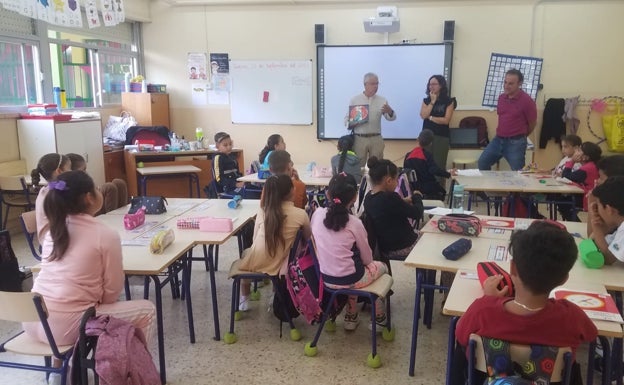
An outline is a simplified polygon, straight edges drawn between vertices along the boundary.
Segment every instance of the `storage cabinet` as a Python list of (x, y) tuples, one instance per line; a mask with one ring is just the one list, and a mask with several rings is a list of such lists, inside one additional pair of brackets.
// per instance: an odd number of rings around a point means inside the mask
[(116, 151), (104, 152), (105, 174), (105, 178), (106, 182), (110, 182), (114, 179), (122, 179), (127, 182), (127, 179), (125, 169), (125, 163), (124, 159), (123, 150)]
[(87, 162), (87, 171), (97, 185), (103, 184), (105, 180), (104, 165), (102, 142), (102, 128), (100, 119), (73, 120), (65, 122), (60, 122), (49, 119), (20, 119), (18, 123), (18, 138), (20, 154), (20, 158), (26, 161), (27, 170), (36, 169), (39, 158), (48, 153), (58, 153), (62, 154), (75, 153), (82, 155)]
[(165, 126), (170, 129), (169, 110), (169, 95), (165, 93), (122, 93), (122, 110), (130, 112), (140, 126)]

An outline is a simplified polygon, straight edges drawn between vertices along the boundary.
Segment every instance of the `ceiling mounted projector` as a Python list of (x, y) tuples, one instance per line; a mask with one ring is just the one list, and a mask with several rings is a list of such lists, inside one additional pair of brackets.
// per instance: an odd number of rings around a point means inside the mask
[(398, 17), (398, 10), (396, 6), (381, 6), (377, 8), (376, 16), (368, 18), (363, 21), (365, 32), (390, 33), (398, 32), (400, 29), (400, 21)]

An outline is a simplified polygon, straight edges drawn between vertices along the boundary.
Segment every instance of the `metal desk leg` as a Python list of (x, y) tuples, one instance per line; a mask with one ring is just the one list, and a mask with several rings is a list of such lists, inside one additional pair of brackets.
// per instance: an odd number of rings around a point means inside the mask
[(191, 288), (190, 290), (191, 282), (192, 254), (192, 248), (186, 254), (183, 261), (183, 280), (182, 284), (183, 298), (186, 302), (187, 306), (187, 312), (189, 327), (189, 335), (191, 343), (195, 343), (194, 319), (193, 314), (191, 296)]
[(218, 304), (215, 273), (214, 258), (213, 248), (209, 246), (208, 254), (209, 274), (210, 280), (210, 284), (212, 299), (213, 311), (214, 327), (215, 333), (214, 340), (219, 341), (220, 339), (220, 329), (218, 311)]
[(163, 318), (161, 284), (159, 277), (157, 275), (153, 275), (149, 277), (151, 277), (155, 284), (156, 310), (157, 324), (157, 328), (158, 350), (159, 356), (160, 376), (162, 384), (166, 384), (166, 366), (165, 361), (164, 338)]
[(418, 333), (418, 328), (420, 307), (421, 287), (423, 276), (423, 272), (418, 269), (416, 271), (416, 283), (415, 296), (413, 317), (412, 332), (412, 337), (410, 350), (409, 373), (408, 371), (409, 376), (414, 376), (417, 343)]
[(452, 317), (449, 326), (449, 330), (447, 358), (446, 377), (446, 385), (449, 385), (451, 366), (452, 368), (452, 360), (454, 355), (455, 345), (455, 335), (456, 325), (460, 317)]

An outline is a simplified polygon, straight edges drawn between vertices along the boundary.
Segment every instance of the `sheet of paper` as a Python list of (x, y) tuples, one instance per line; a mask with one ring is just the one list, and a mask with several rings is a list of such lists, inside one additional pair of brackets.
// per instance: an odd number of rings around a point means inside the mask
[(476, 169), (458, 169), (457, 171), (457, 175), (462, 176), (482, 176), (482, 174), (480, 170)]
[[(447, 215), (452, 213), (452, 209), (448, 208), (438, 207), (436, 207), (431, 209), (425, 210), (424, 211), (425, 214), (434, 215)], [(463, 214), (472, 214), (475, 212), (468, 210), (464, 210)]]

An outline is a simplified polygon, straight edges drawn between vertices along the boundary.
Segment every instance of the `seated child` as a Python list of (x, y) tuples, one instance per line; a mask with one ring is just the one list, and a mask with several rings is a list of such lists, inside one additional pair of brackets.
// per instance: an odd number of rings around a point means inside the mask
[[(101, 210), (96, 215), (100, 215), (114, 210), (120, 207), (124, 206), (128, 203), (127, 184), (124, 180), (116, 178), (111, 182), (107, 182), (97, 188), (102, 193), (103, 199), (103, 204)], [(71, 160), (71, 171), (81, 171), (86, 172), (87, 168), (87, 163), (83, 156), (75, 153), (69, 153), (65, 155)]]
[(624, 224), (624, 196), (622, 192), (624, 191), (624, 176), (614, 176), (608, 178), (605, 182), (593, 189), (592, 194), (595, 199), (590, 210), (592, 222), (592, 231), (589, 235), (594, 241), (597, 247), (603, 253), (605, 260), (605, 264), (612, 264), (618, 260), (624, 262)]
[[(565, 135), (561, 137), (561, 148), (563, 157), (559, 163), (552, 171), (552, 175), (557, 177), (561, 177), (566, 164), (571, 161), (575, 153), (579, 151), (582, 144), (582, 141), (580, 137), (576, 135), (571, 134), (569, 135)], [(573, 165), (572, 170), (575, 171), (579, 169), (582, 164), (576, 161)]]
[(286, 145), (282, 136), (278, 134), (273, 134), (268, 137), (267, 143), (264, 147), (259, 154), (259, 161), (261, 165), (261, 169), (265, 170), (269, 170), (270, 167), (269, 162), (269, 157), (272, 152), (276, 150), (286, 150)]
[[(305, 210), (295, 207), (292, 200), (294, 191), (291, 178), (286, 175), (274, 175), (267, 179), (264, 188), (259, 210), (256, 217), (253, 238), (253, 243), (251, 247), (243, 251), (242, 260), (240, 264), (240, 270), (259, 272), (271, 275), (285, 274), (289, 252), (297, 233), (301, 229), (306, 240), (310, 238), (311, 232), (309, 219)], [(241, 293), (239, 305), (239, 310), (244, 311), (248, 310), (248, 297), (250, 293), (250, 281), (241, 283)]]
[(242, 185), (237, 182), (237, 178), (242, 176), (237, 162), (234, 156), (231, 155), (233, 146), (233, 142), (229, 134), (222, 132), (217, 132), (214, 137), (215, 143), (218, 153), (213, 156), (213, 162), (212, 166), (214, 171), (214, 175), (219, 191), (229, 194), (238, 195), (242, 192), (240, 188)]
[[(356, 216), (351, 214), (350, 210), (355, 201), (358, 189), (356, 181), (353, 176), (343, 173), (339, 173), (330, 180), (327, 192), (328, 204), (327, 208), (318, 208), (314, 213), (311, 220), (312, 233), (316, 241), (319, 266), (325, 285), (331, 288), (360, 288), (368, 286), (382, 275), (389, 271), (383, 262), (373, 260), (372, 251), (369, 245), (366, 231), (362, 223)], [(349, 296), (343, 325), (346, 330), (354, 330), (359, 323), (357, 307), (357, 296)], [(382, 299), (377, 299), (376, 304), (376, 322), (380, 325), (386, 326), (385, 306)]]
[[(595, 183), (596, 187), (605, 182), (609, 177), (616, 176), (624, 176), (624, 155), (611, 155), (613, 156), (602, 157), (597, 163), (598, 172), (599, 176)], [(587, 194), (588, 210), (587, 230), (587, 234), (592, 234), (592, 220), (597, 214), (596, 207), (594, 204), (596, 200), (591, 191)]]
[(423, 129), (418, 138), (415, 148), (405, 156), (403, 167), (416, 170), (417, 180), (412, 188), (420, 191), (425, 199), (445, 200), (446, 190), (438, 181), (436, 177), (450, 178), (457, 170), (450, 170), (450, 172), (439, 167), (435, 162), (433, 154), (425, 148), (431, 145), (434, 139), (433, 131), (427, 129)]
[[(32, 170), (31, 175), (32, 186), (39, 186), (42, 177), (49, 182), (55, 180), (58, 175), (71, 170), (71, 161), (67, 156), (55, 153), (50, 153), (41, 157), (38, 162), (37, 168)], [(48, 221), (43, 208), (43, 203), (49, 189), (47, 185), (40, 189), (35, 202), (36, 219), (37, 227), (37, 233), (39, 244), (42, 244), (45, 234), (48, 230)]]
[[(459, 320), (456, 330), (456, 339), (458, 346), (465, 350), (471, 333), (519, 344), (536, 344), (572, 348), (573, 354), (581, 343), (593, 341), (597, 335), (597, 330), (594, 324), (578, 306), (566, 300), (557, 300), (548, 298), (551, 290), (567, 281), (569, 272), (576, 260), (578, 251), (573, 237), (565, 230), (555, 224), (544, 221), (535, 221), (525, 230), (518, 230), (512, 234), (509, 246), (510, 253), (513, 257), (510, 262), (510, 271), (515, 291), (515, 298), (506, 297), (507, 287), (502, 290), (497, 289), (502, 276), (492, 276), (484, 283), (484, 296), (474, 301)], [(467, 362), (457, 350), (455, 366), (452, 371), (453, 384), (463, 383), (460, 367)]]
[[(578, 184), (585, 191), (585, 195), (590, 192), (599, 176), (596, 162), (600, 159), (602, 151), (597, 144), (590, 142), (584, 142), (579, 149), (565, 164), (562, 172), (562, 176)], [(580, 222), (580, 220), (574, 211), (574, 208), (569, 205), (563, 205), (558, 208), (561, 213), (564, 220)], [(585, 211), (587, 210), (587, 197), (577, 194), (574, 196), (575, 202), (575, 206), (580, 207), (582, 206)], [(574, 170), (574, 164), (578, 162), (582, 165), (576, 170)]]
[(297, 172), (293, 167), (293, 163), (290, 154), (284, 150), (275, 150), (268, 156), (269, 168), (270, 172), (274, 175), (286, 175), (291, 177), (294, 187), (293, 201), (295, 206), (304, 210), (307, 203), (307, 193), (305, 184), (300, 180)]
[(418, 191), (414, 191), (411, 197), (402, 198), (395, 192), (398, 182), (398, 167), (389, 160), (370, 157), (368, 161), (369, 175), (371, 182), (371, 188), (364, 201), (364, 207), (368, 220), (372, 223), (377, 239), (379, 250), (386, 258), (404, 259), (409, 253), (418, 239), (418, 235), (410, 223), (409, 218), (419, 222), (423, 215), (423, 209), (422, 196)]
[(336, 175), (342, 172), (353, 176), (359, 185), (362, 178), (362, 170), (360, 166), (360, 160), (353, 150), (354, 140), (353, 135), (344, 135), (338, 141), (337, 146), (339, 153), (331, 158), (332, 174)]

